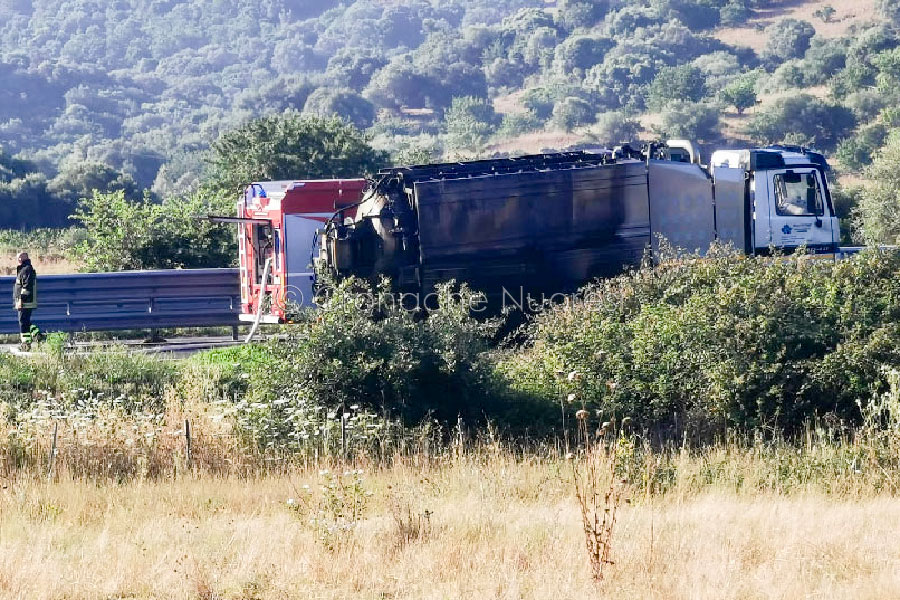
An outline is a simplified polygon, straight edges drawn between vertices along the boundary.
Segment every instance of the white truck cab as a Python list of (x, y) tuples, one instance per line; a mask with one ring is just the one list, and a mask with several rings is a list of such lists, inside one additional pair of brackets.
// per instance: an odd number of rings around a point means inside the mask
[(771, 246), (789, 251), (804, 246), (812, 253), (835, 253), (840, 243), (839, 221), (835, 215), (827, 178), (828, 167), (822, 155), (814, 152), (799, 152), (777, 147), (767, 149), (751, 150), (722, 150), (713, 152), (709, 169), (717, 179), (721, 170), (742, 169), (747, 182), (746, 202), (748, 203), (751, 247), (749, 251), (756, 254), (765, 254)]

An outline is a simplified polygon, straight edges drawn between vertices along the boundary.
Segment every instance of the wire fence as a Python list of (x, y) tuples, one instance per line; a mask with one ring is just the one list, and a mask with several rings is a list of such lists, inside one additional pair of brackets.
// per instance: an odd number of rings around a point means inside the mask
[(534, 441), (518, 440), (514, 446), (503, 442), (490, 427), (471, 432), (461, 422), (451, 429), (428, 422), (413, 428), (398, 425), (373, 435), (363, 435), (349, 427), (331, 426), (325, 434), (299, 442), (281, 435), (263, 436), (228, 429), (206, 417), (166, 423), (135, 422), (95, 423), (90, 427), (63, 419), (7, 429), (0, 437), (0, 477), (11, 478), (22, 474), (53, 479), (61, 477), (122, 480), (139, 479), (175, 479), (186, 476), (256, 476), (342, 463), (387, 465), (399, 460), (428, 464), (467, 454), (507, 452), (534, 452), (557, 455), (564, 453), (561, 442)]

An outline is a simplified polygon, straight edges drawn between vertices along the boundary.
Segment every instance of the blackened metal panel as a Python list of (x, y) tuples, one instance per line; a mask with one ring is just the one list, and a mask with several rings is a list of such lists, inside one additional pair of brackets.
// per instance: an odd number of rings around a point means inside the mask
[(715, 239), (713, 192), (712, 181), (699, 165), (666, 161), (649, 161), (650, 217), (654, 255), (658, 253), (661, 236), (675, 247), (689, 251), (698, 251), (703, 255)]
[(732, 245), (738, 250), (745, 253), (750, 253), (749, 209), (746, 198), (747, 189), (746, 182), (746, 172), (742, 169), (719, 167), (714, 168), (716, 229), (718, 239), (723, 243)]
[(593, 277), (611, 274), (640, 260), (641, 249), (649, 240), (649, 213), (644, 163), (630, 162), (590, 167), (417, 182), (415, 187), (423, 281), (426, 285), (442, 279), (455, 278), (475, 283), (482, 287), (526, 280), (527, 287), (550, 289), (569, 288)]

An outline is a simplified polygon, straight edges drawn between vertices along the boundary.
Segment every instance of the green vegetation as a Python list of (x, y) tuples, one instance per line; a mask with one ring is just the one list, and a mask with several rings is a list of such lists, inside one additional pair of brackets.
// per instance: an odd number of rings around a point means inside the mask
[[(765, 31), (765, 47), (744, 48), (719, 41), (716, 27), (746, 23), (759, 10), (778, 6), (779, 0), (665, 0), (648, 4), (632, 0), (617, 3), (562, 0), (552, 9), (543, 0), (449, 1), (410, 0), (404, 3), (268, 0), (252, 7), (236, 1), (126, 0), (111, 7), (72, 1), (29, 0), (4, 3), (5, 18), (0, 30), (0, 201), (0, 227), (23, 229), (65, 225), (80, 202), (99, 193), (120, 192), (140, 204), (148, 188), (153, 203), (213, 190), (233, 192), (252, 179), (363, 175), (391, 160), (417, 162), (485, 151), (486, 146), (540, 130), (568, 132), (587, 140), (613, 144), (638, 136), (671, 135), (695, 137), (714, 144), (793, 142), (840, 150), (841, 167), (857, 171), (869, 164), (891, 129), (900, 80), (894, 1), (878, 3), (885, 23), (854, 22), (844, 37), (826, 39), (815, 31), (821, 24), (846, 19), (834, 6), (819, 8), (815, 24), (792, 18), (774, 20)], [(781, 98), (727, 132), (720, 117), (728, 106), (740, 114), (775, 90)], [(653, 130), (631, 126), (647, 113), (660, 113)], [(829, 92), (809, 94), (810, 86), (824, 86)], [(357, 129), (330, 120), (338, 116)], [(609, 114), (625, 123), (616, 128)]]
[(357, 129), (334, 117), (322, 119), (288, 112), (255, 120), (223, 135), (215, 142), (211, 159), (210, 188), (231, 198), (239, 194), (249, 182), (290, 179), (322, 179), (371, 175), (387, 162), (387, 156), (372, 149)]
[(872, 402), (891, 390), (891, 375), (900, 365), (900, 254), (874, 251), (834, 264), (808, 257), (740, 258), (722, 250), (705, 261), (683, 257), (584, 288), (576, 299), (543, 311), (499, 344), (500, 319), (476, 320), (482, 301), (465, 288), (440, 287), (427, 314), (405, 311), (385, 287), (371, 289), (349, 280), (334, 288), (323, 309), (270, 342), (209, 352), (184, 361), (166, 361), (114, 352), (63, 354), (63, 340), (49, 341), (39, 359), (0, 355), (0, 398), (11, 426), (39, 411), (116, 412), (158, 418), (176, 402), (195, 411), (215, 410), (250, 447), (306, 452), (338, 446), (342, 430), (361, 450), (421, 424), (447, 431), (461, 421), (473, 427), (491, 424), (510, 434), (543, 437), (564, 427), (574, 436), (575, 413), (581, 409), (658, 441), (708, 441), (729, 435), (794, 439), (815, 422), (846, 433), (874, 420)]
[[(858, 401), (885, 387), (881, 365), (897, 365), (900, 334), (896, 322), (900, 307), (894, 300), (900, 258), (895, 254), (872, 253), (830, 266), (803, 259), (748, 260), (725, 257), (700, 262), (677, 261), (585, 288), (581, 302), (553, 309), (539, 316), (530, 332), (529, 348), (502, 363), (515, 386), (548, 400), (564, 389), (589, 406), (611, 416), (630, 417), (641, 427), (664, 428), (677, 427), (699, 437), (726, 426), (747, 429), (797, 431), (807, 419), (828, 414), (838, 421), (850, 423), (859, 419)], [(560, 381), (559, 373), (578, 372), (574, 382)]]
[(148, 197), (138, 201), (128, 200), (122, 192), (102, 193), (94, 192), (93, 196), (82, 200), (73, 217), (91, 234), (83, 237), (71, 250), (86, 272), (100, 272), (160, 268), (194, 268), (231, 266), (236, 260), (237, 249), (233, 231), (197, 218), (211, 214), (229, 214), (233, 202), (225, 195), (212, 195), (205, 197), (200, 192), (184, 197), (173, 197), (159, 204)]
[(138, 414), (159, 415), (164, 411), (166, 402), (165, 393), (175, 379), (178, 368), (177, 363), (127, 353), (124, 349), (114, 348), (104, 351), (85, 353), (62, 352), (65, 340), (54, 335), (45, 343), (44, 352), (35, 358), (24, 358), (6, 353), (0, 354), (0, 403), (5, 420), (14, 423), (28, 416), (33, 411), (47, 411), (63, 418), (88, 418), (104, 410), (120, 411), (125, 414)]

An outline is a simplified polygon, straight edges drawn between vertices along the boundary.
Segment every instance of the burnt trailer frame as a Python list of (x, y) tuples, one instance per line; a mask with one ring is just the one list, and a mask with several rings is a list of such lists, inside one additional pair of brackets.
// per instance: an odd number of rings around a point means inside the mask
[[(327, 223), (316, 268), (341, 277), (390, 278), (396, 292), (429, 294), (438, 282), (452, 280), (468, 283), (491, 298), (570, 293), (592, 279), (615, 275), (640, 264), (645, 256), (661, 259), (663, 238), (674, 247), (703, 255), (716, 240), (747, 254), (763, 252), (772, 245), (791, 251), (801, 237), (812, 250), (835, 253), (837, 225), (823, 167), (812, 162), (808, 156), (774, 149), (719, 151), (720, 159), (704, 167), (690, 143), (675, 141), (668, 145), (650, 144), (638, 152), (626, 147), (600, 153), (578, 152), (385, 169), (368, 185), (353, 220), (332, 219)], [(815, 215), (788, 216), (783, 229), (801, 232), (793, 238), (779, 237), (773, 245), (772, 180), (793, 169), (815, 171), (825, 198), (827, 220)]]

